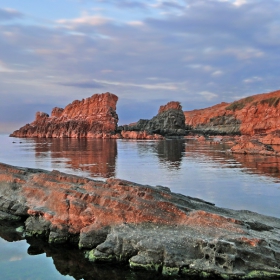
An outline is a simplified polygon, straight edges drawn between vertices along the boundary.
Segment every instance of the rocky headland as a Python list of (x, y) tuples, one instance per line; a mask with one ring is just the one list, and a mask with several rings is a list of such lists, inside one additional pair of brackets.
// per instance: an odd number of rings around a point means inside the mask
[(280, 278), (280, 219), (266, 216), (244, 210), (237, 211), (217, 207), (213, 204), (202, 200), (173, 193), (167, 187), (142, 185), (118, 179), (108, 179), (104, 182), (66, 174), (60, 172), (16, 167), (0, 163), (0, 220), (23, 224), (17, 230), (24, 238), (39, 237), (52, 244), (67, 243), (79, 248), (85, 258), (95, 263), (106, 262), (129, 263), (131, 268), (157, 271), (164, 275), (179, 275), (191, 277), (201, 277), (219, 279), (275, 279)]
[(240, 153), (249, 154), (260, 153), (264, 155), (274, 155), (278, 156), (279, 154), (271, 145), (280, 145), (280, 91), (275, 91), (275, 92), (260, 94), (247, 97), (231, 103), (226, 103), (224, 102), (208, 108), (184, 112), (186, 121), (186, 125), (193, 134), (214, 135), (224, 135), (231, 136), (238, 135), (243, 137), (236, 137), (231, 139), (233, 146), (231, 151), (235, 153)]
[(224, 102), (208, 108), (184, 112), (186, 120), (186, 124), (194, 131), (217, 135), (229, 134), (234, 135), (246, 135), (250, 136), (255, 135), (266, 135), (277, 132), (280, 128), (280, 121), (279, 117), (280, 113), (280, 91), (276, 91), (270, 93), (260, 94), (247, 97), (231, 103), (226, 103)]

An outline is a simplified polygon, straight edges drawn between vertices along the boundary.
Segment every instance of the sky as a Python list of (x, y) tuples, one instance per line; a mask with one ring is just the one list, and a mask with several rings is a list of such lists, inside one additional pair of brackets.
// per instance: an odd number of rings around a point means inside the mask
[(280, 0), (152, 0), (148, 1), (134, 0), (1, 0), (0, 5), (0, 133), (9, 133), (22, 126), (33, 121), (37, 110), (50, 114), (53, 107), (57, 106), (63, 108), (74, 100), (86, 98), (96, 93), (111, 92), (118, 96), (117, 112), (119, 116), (119, 125), (136, 121), (142, 118), (151, 118), (157, 114), (159, 106), (171, 101), (180, 101), (184, 111), (208, 107), (221, 102), (231, 102), (246, 96), (280, 89)]

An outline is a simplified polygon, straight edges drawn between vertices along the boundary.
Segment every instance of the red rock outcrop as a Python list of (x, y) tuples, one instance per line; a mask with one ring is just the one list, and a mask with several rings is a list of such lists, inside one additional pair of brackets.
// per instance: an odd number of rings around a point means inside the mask
[(159, 114), (163, 113), (164, 112), (172, 109), (177, 110), (182, 110), (182, 105), (181, 107), (180, 102), (174, 101), (170, 101), (172, 102), (169, 102), (165, 105), (160, 106), (158, 113)]
[(125, 139), (129, 139), (146, 140), (160, 140), (164, 139), (164, 136), (157, 134), (151, 134), (146, 131), (126, 131), (122, 130), (121, 133), (122, 138)]
[(269, 156), (279, 156), (280, 154), (276, 151), (269, 145), (264, 144), (260, 142), (257, 140), (247, 139), (245, 140), (241, 139), (240, 142), (235, 145), (231, 148), (231, 151), (234, 153), (245, 154), (257, 154)]
[(269, 134), (280, 130), (280, 91), (276, 91), (270, 93), (260, 94), (241, 99), (232, 103), (223, 103), (204, 109), (184, 112), (186, 125), (195, 130), (217, 134), (225, 134), (229, 133), (247, 135), (251, 136)]
[(224, 275), (229, 279), (241, 276), (247, 277), (251, 272), (262, 271), (267, 278), (280, 275), (279, 263), (280, 259), (280, 219), (261, 215), (247, 211), (236, 211), (228, 209), (219, 208), (202, 200), (173, 193), (167, 188), (160, 186), (154, 187), (116, 179), (108, 179), (104, 182), (66, 174), (56, 171), (51, 172), (27, 168), (19, 168), (4, 164), (0, 164), (0, 207), (1, 219), (9, 219), (19, 217), (25, 218), (24, 232), (25, 236), (32, 236), (37, 235), (47, 238), (50, 243), (60, 243), (69, 241), (78, 243), (81, 249), (86, 250), (85, 255), (92, 261), (116, 261), (129, 262), (132, 268), (143, 268), (159, 270), (164, 274), (199, 275), (209, 273), (209, 277)]
[(116, 111), (116, 105), (119, 98), (115, 95), (107, 92), (102, 94), (96, 94), (80, 101), (76, 100), (69, 104), (64, 109), (56, 107), (52, 110), (51, 116), (45, 113), (37, 112), (35, 121), (22, 127), (18, 130), (14, 131), (10, 136), (15, 137), (39, 137), (56, 138), (71, 137), (78, 138), (82, 137), (103, 138), (119, 138), (116, 134), (118, 118)]

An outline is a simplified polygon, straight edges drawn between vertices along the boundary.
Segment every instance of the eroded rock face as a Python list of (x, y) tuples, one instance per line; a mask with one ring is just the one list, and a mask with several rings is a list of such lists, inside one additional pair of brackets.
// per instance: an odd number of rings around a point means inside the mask
[(18, 130), (14, 131), (10, 136), (17, 137), (36, 137), (45, 138), (43, 137), (56, 138), (71, 137), (78, 138), (82, 137), (103, 138), (117, 138), (116, 132), (118, 119), (118, 116), (116, 112), (116, 105), (119, 98), (115, 95), (107, 92), (102, 94), (96, 94), (80, 101), (76, 100), (69, 104), (64, 109), (56, 107), (52, 110), (51, 116), (45, 113), (37, 112), (36, 115), (35, 121), (22, 127)]
[(241, 99), (232, 103), (223, 103), (204, 109), (184, 112), (187, 126), (195, 131), (211, 134), (233, 134), (250, 135), (248, 136), (269, 134), (279, 130), (280, 124), (280, 91), (276, 91), (269, 93), (256, 95)]
[(149, 139), (161, 139), (160, 135), (163, 136), (180, 136), (185, 135), (185, 118), (183, 110), (182, 112), (182, 107), (179, 102), (171, 101), (165, 105), (160, 107), (157, 115), (150, 120), (141, 119), (136, 123), (130, 125), (120, 126), (121, 133), (124, 138)]
[(167, 275), (187, 275), (220, 276), (227, 279), (233, 278), (237, 276), (245, 278), (254, 275), (264, 279), (274, 275), (280, 277), (280, 219), (261, 215), (247, 211), (237, 211), (215, 207), (213, 204), (197, 199), (173, 193), (167, 188), (160, 186), (155, 187), (143, 185), (117, 179), (109, 179), (105, 182), (69, 175), (56, 171), (49, 172), (41, 170), (25, 168), (19, 168), (4, 164), (0, 164), (0, 213), (8, 213), (9, 217), (21, 218), (25, 220), (25, 236), (43, 236), (51, 243), (75, 242), (79, 244), (80, 249), (85, 251), (88, 259), (92, 261), (119, 261), (128, 262), (132, 268), (141, 268), (160, 271)]

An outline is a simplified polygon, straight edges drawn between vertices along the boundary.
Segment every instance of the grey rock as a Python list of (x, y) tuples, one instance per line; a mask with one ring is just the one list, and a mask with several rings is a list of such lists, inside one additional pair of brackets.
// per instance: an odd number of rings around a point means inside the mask
[(150, 134), (159, 134), (165, 136), (182, 136), (186, 134), (185, 129), (185, 116), (182, 110), (174, 109), (170, 109), (158, 114), (150, 120), (141, 119), (134, 125), (127, 125), (121, 126), (117, 129), (127, 131), (146, 131)]
[(200, 124), (195, 127), (190, 127), (189, 126), (188, 131), (195, 133), (200, 133), (212, 135), (241, 135), (240, 127), (241, 123), (241, 121), (237, 119), (236, 119), (234, 115), (226, 115), (224, 116), (220, 116), (210, 119), (210, 122), (209, 122), (205, 124)]

